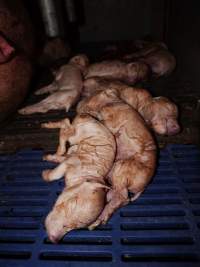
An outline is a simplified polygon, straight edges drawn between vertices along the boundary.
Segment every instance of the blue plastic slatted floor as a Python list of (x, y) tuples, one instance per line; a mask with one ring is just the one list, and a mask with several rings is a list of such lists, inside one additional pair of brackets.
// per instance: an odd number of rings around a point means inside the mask
[(161, 266), (200, 266), (200, 152), (195, 146), (177, 145), (170, 145), (160, 153), (158, 169), (153, 181), (144, 194), (134, 203), (124, 207), (115, 214), (108, 224), (93, 231), (84, 230), (76, 230), (65, 236), (64, 240), (58, 245), (51, 244), (48, 240), (43, 225), (43, 221), (63, 186), (63, 181), (54, 182), (50, 184), (43, 182), (41, 176), (41, 170), (54, 165), (42, 161), (42, 151), (25, 150), (10, 156), (0, 156), (0, 267), (25, 266), (31, 267), (82, 266), (150, 266), (154, 267)]

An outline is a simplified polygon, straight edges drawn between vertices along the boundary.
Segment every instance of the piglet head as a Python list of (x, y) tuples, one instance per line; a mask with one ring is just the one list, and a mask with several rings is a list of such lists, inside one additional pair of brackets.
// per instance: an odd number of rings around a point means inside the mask
[(180, 132), (180, 127), (177, 120), (178, 118), (178, 110), (175, 104), (168, 99), (164, 97), (157, 97), (153, 99), (152, 108), (151, 110), (152, 114), (151, 125), (155, 132), (161, 135), (174, 135)]
[(92, 96), (82, 100), (79, 104), (77, 108), (77, 112), (80, 113), (88, 113), (93, 116), (99, 118), (101, 109), (106, 105), (109, 104), (120, 101), (117, 90), (113, 88), (109, 88), (101, 91), (98, 91), (92, 95)]
[(150, 69), (146, 63), (141, 61), (135, 61), (137, 62), (132, 62), (127, 64), (128, 72), (128, 77), (129, 81), (127, 81), (131, 84), (135, 84), (136, 82), (143, 81), (147, 79), (150, 73)]
[(0, 33), (0, 64), (2, 64), (6, 62), (11, 59), (11, 58), (15, 51), (15, 48), (8, 42), (4, 36)]
[(92, 222), (94, 222), (102, 210), (105, 204), (105, 198), (107, 187), (100, 183), (87, 181), (83, 181), (82, 183), (74, 185), (69, 188), (63, 190), (63, 191), (58, 198), (52, 210), (48, 215), (45, 221), (45, 225), (49, 239), (54, 243), (57, 243), (65, 234), (74, 229), (76, 229), (89, 226)]
[(84, 72), (89, 65), (89, 60), (87, 56), (83, 54), (79, 54), (75, 56), (70, 59), (69, 63), (72, 64), (76, 65), (80, 70)]

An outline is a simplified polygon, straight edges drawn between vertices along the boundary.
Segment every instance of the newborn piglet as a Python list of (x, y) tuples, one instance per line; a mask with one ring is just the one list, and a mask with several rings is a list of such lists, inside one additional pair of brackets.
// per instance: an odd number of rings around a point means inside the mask
[[(49, 238), (53, 242), (58, 242), (67, 232), (78, 228), (87, 227), (95, 221), (105, 206), (105, 198), (108, 188), (105, 182), (105, 178), (112, 167), (116, 151), (116, 143), (114, 137), (111, 133), (105, 126), (89, 115), (83, 114), (76, 116), (72, 123), (67, 119), (57, 122), (52, 122), (41, 125), (46, 128), (60, 128), (60, 138), (58, 150), (55, 155), (47, 155), (44, 159), (61, 163), (55, 169), (51, 170), (45, 170), (42, 175), (45, 181), (50, 181), (57, 180), (64, 176), (66, 186), (64, 190), (58, 198), (52, 210), (48, 215), (46, 219), (45, 224)], [(66, 152), (66, 142), (68, 141), (70, 146)]]
[(116, 138), (117, 148), (117, 155), (113, 166), (108, 175), (108, 180), (112, 187), (107, 194), (107, 203), (104, 209), (96, 221), (89, 227), (92, 229), (102, 223), (106, 223), (115, 210), (129, 202), (128, 191), (134, 194), (133, 200), (137, 199), (149, 183), (154, 173), (156, 162), (156, 148), (155, 143), (141, 116), (131, 107), (119, 98), (118, 93), (115, 89), (108, 89), (103, 91), (98, 92), (94, 95), (80, 103), (76, 110), (80, 113), (85, 111), (95, 117), (107, 127)]
[(167, 47), (164, 43), (158, 42), (151, 42), (139, 41), (134, 43), (136, 44), (134, 45), (138, 46), (139, 50), (131, 54), (124, 55), (124, 59), (128, 60), (129, 62), (133, 60), (133, 61), (138, 60), (145, 63), (150, 67), (153, 74), (157, 77), (169, 75), (175, 68), (176, 64), (176, 60), (174, 56), (169, 51)]
[(83, 96), (88, 97), (95, 93), (99, 91), (105, 90), (109, 88), (114, 89), (118, 92), (119, 96), (123, 101), (127, 103), (140, 113), (143, 118), (149, 127), (150, 126), (157, 134), (164, 135), (172, 135), (176, 134), (180, 131), (180, 127), (178, 123), (178, 110), (175, 104), (166, 97), (152, 97), (150, 93), (147, 90), (139, 88), (128, 86), (126, 84), (116, 81), (111, 81), (103, 79), (98, 77), (93, 77), (95, 78), (90, 78), (84, 81), (84, 85)]
[(154, 132), (160, 135), (167, 135), (169, 136), (177, 134), (180, 132), (180, 127), (178, 121), (178, 109), (176, 105), (170, 99), (161, 96), (157, 97), (152, 97), (150, 93), (147, 90), (139, 88), (128, 87), (123, 84), (119, 84), (120, 96), (121, 99), (137, 110), (144, 119), (148, 126), (152, 128)]
[(77, 101), (81, 93), (83, 82), (82, 75), (85, 69), (89, 63), (87, 57), (84, 55), (78, 55), (72, 58), (71, 58), (68, 64), (61, 66), (59, 70), (54, 72), (55, 76), (55, 80), (50, 84), (42, 88), (35, 92), (36, 95), (42, 95), (40, 94), (50, 93), (50, 95), (38, 103), (28, 106), (19, 110), (19, 113), (25, 115), (39, 112), (40, 113), (45, 113), (51, 110), (60, 110), (65, 109), (67, 112), (71, 106)]
[(96, 63), (90, 65), (87, 70), (85, 76), (86, 79), (92, 77), (100, 77), (113, 80), (119, 80), (129, 84), (134, 84), (137, 82), (146, 80), (149, 74), (149, 70), (148, 66), (144, 63), (142, 62), (138, 62), (126, 63), (122, 61), (118, 60), (112, 60), (108, 61), (104, 61)]

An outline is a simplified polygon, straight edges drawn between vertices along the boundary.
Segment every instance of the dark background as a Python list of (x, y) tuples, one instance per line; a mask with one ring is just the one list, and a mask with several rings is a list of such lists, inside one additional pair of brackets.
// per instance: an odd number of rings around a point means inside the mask
[(161, 40), (167, 43), (171, 51), (175, 54), (177, 61), (177, 68), (173, 78), (180, 80), (184, 83), (191, 84), (190, 90), (198, 92), (200, 85), (200, 12), (200, 2), (194, 0), (190, 1), (186, 0), (116, 0), (91, 0), (93, 1), (83, 0), (85, 20), (84, 22), (79, 28), (81, 42), (100, 42), (110, 40), (129, 40), (147, 37), (149, 36), (154, 40)]
[[(76, 8), (76, 15), (77, 19), (75, 23), (69, 23), (64, 6), (64, 0), (55, 0), (59, 20), (61, 35), (71, 44), (72, 50), (84, 44), (98, 43), (98, 45), (103, 42), (125, 40), (131, 40), (145, 38), (149, 38), (152, 40), (158, 40), (166, 42), (170, 50), (175, 54), (177, 61), (177, 71), (173, 74), (173, 78), (178, 80), (185, 84), (191, 84), (190, 91), (198, 92), (200, 81), (199, 69), (200, 67), (200, 37), (199, 33), (200, 23), (200, 3), (196, 0), (128, 0), (74, 0)], [(41, 36), (44, 34), (44, 28), (38, 4), (38, 1), (24, 0), (24, 3), (28, 10), (37, 30), (37, 34)]]
[[(76, 14), (77, 20), (70, 24), (64, 4), (64, 0), (55, 0), (57, 15), (60, 26), (60, 36), (71, 48), (73, 54), (80, 52), (85, 52), (91, 59), (92, 55), (98, 55), (99, 51), (104, 48), (111, 42), (141, 39), (144, 38), (154, 41), (164, 41), (168, 46), (170, 51), (175, 55), (177, 62), (177, 66), (174, 72), (168, 77), (162, 77), (158, 79), (153, 79), (142, 85), (155, 96), (163, 95), (168, 97), (174, 101), (179, 108), (180, 119), (179, 119), (182, 129), (181, 133), (175, 136), (169, 137), (156, 136), (160, 146), (170, 143), (194, 143), (200, 145), (200, 78), (200, 37), (199, 33), (200, 25), (200, 1), (176, 0), (74, 0), (76, 7)], [(0, 130), (0, 151), (8, 153), (23, 147), (41, 148), (47, 151), (54, 151), (57, 144), (57, 132), (52, 132), (50, 139), (49, 132), (40, 128), (40, 123), (43, 122), (59, 119), (66, 116), (66, 112), (60, 112), (52, 111), (45, 114), (34, 114), (30, 116), (20, 116), (16, 113), (10, 118)], [(36, 31), (38, 43), (44, 42), (46, 37), (38, 0), (23, 0), (26, 7), (34, 24)], [(39, 80), (46, 81), (47, 75), (39, 69), (39, 78), (33, 81), (38, 85), (33, 88), (35, 90), (42, 86)], [(25, 102), (23, 106), (37, 102), (41, 100), (32, 94)], [(71, 113), (74, 114), (72, 109)]]

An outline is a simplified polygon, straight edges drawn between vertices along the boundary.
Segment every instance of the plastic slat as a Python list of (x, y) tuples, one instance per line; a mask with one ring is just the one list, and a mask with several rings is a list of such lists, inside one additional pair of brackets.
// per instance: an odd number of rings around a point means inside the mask
[(98, 227), (93, 232), (86, 229), (75, 230), (66, 235), (60, 243), (56, 245), (50, 242), (44, 228), (44, 220), (63, 187), (63, 181), (59, 181), (48, 184), (41, 179), (41, 170), (48, 168), (52, 168), (56, 165), (42, 161), (43, 151), (39, 150), (23, 150), (11, 156), (0, 155), (0, 266), (11, 267), (57, 267), (68, 266), (72, 267), (87, 266), (95, 267), (112, 266), (163, 267), (187, 267), (200, 266), (200, 152), (194, 145), (170, 145), (160, 152), (157, 170), (151, 184), (138, 200), (117, 211), (107, 225)]

